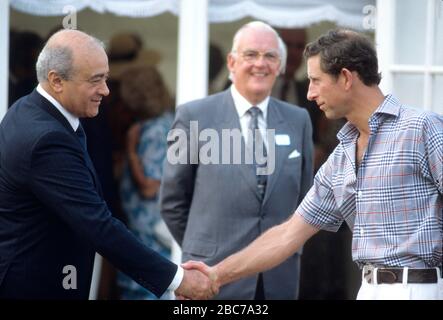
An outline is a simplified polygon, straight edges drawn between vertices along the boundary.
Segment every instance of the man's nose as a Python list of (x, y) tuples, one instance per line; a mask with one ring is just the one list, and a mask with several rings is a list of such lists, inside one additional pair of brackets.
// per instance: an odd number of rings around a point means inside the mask
[(102, 86), (100, 88), (100, 95), (104, 96), (108, 96), (110, 92), (109, 88), (108, 87), (106, 82), (103, 82)]
[(260, 65), (258, 66), (265, 65), (267, 64), (267, 61), (264, 54), (259, 54), (254, 61), (254, 65)]
[(316, 93), (315, 93), (312, 85), (310, 83), (309, 85), (307, 94), (307, 98), (310, 102), (311, 101), (315, 100), (316, 96)]

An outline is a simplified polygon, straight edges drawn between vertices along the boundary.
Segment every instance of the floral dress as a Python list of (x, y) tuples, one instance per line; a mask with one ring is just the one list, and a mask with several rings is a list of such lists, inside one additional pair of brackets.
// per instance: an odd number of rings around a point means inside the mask
[[(166, 243), (172, 239), (161, 217), (158, 200), (158, 195), (152, 198), (144, 198), (140, 196), (138, 189), (132, 177), (128, 164), (126, 164), (122, 178), (120, 188), (121, 199), (123, 208), (127, 216), (129, 229), (147, 246), (169, 259), (171, 258), (171, 253), (170, 244)], [(167, 144), (167, 135), (172, 125), (173, 119), (173, 115), (169, 112), (157, 117), (146, 121), (142, 123), (140, 140), (137, 150), (138, 155), (142, 162), (145, 176), (157, 180), (161, 180), (163, 166), (163, 162), (166, 156)], [(156, 296), (138, 284), (120, 271), (116, 280), (121, 292), (121, 299), (130, 300), (144, 300), (157, 299)], [(170, 299), (173, 297), (172, 292), (167, 291), (160, 299)]]

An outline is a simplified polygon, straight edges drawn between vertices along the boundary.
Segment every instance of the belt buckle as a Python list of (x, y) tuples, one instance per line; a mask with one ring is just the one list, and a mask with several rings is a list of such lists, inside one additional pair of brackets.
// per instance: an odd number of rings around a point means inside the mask
[(373, 277), (373, 273), (375, 268), (373, 265), (365, 265), (363, 268), (363, 276), (367, 283), (371, 284), (373, 281), (372, 282)]

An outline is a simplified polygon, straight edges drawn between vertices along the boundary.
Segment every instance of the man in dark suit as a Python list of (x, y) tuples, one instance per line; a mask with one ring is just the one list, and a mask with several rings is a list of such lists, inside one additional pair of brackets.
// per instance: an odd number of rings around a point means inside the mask
[(73, 30), (63, 30), (53, 35), (40, 54), (37, 63), (38, 87), (31, 94), (20, 99), (9, 110), (0, 125), (0, 298), (25, 299), (88, 299), (95, 250), (100, 253), (142, 285), (159, 297), (170, 287), (180, 295), (193, 298), (207, 298), (213, 293), (208, 290), (210, 282), (202, 273), (184, 271), (139, 242), (118, 220), (113, 217), (102, 197), (100, 185), (90, 159), (87, 153), (84, 132), (79, 122), (79, 117), (93, 117), (97, 115), (101, 99), (109, 94), (106, 81), (109, 70), (107, 57), (101, 43), (96, 39), (82, 32)]
[[(269, 25), (256, 21), (243, 26), (235, 35), (232, 50), (229, 54), (227, 63), (233, 83), (228, 90), (178, 107), (172, 132), (184, 132), (190, 141), (185, 142), (171, 138), (160, 193), (162, 214), (173, 236), (183, 249), (183, 261), (199, 260), (211, 265), (216, 263), (248, 244), (269, 228), (286, 220), (295, 209), (311, 185), (312, 181), (312, 131), (308, 113), (303, 109), (269, 97), (276, 77), (284, 67), (283, 44), (277, 33)], [(218, 299), (291, 299), (297, 298), (300, 253), (296, 253), (283, 264), (262, 274), (237, 281), (221, 289)], [(247, 162), (246, 157), (236, 164), (235, 159), (244, 154), (253, 141), (257, 142), (260, 137), (267, 152), (267, 165), (270, 170), (265, 175), (258, 173), (259, 161)], [(212, 148), (209, 162), (202, 158), (208, 154), (208, 145), (217, 139), (204, 143), (208, 136), (218, 136), (222, 146)], [(190, 161), (173, 164), (174, 150), (186, 147), (186, 158)], [(233, 142), (227, 148), (222, 140), (226, 133), (232, 135)], [(275, 130), (275, 138), (263, 139), (267, 130)], [(200, 137), (198, 142), (193, 144), (192, 137)]]

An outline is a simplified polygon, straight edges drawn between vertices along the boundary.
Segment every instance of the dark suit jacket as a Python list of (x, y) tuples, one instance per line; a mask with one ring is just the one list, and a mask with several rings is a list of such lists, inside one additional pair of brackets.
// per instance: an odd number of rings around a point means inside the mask
[[(294, 211), (312, 184), (312, 131), (308, 113), (303, 109), (270, 97), (267, 115), (267, 128), (275, 130), (276, 135), (286, 135), (287, 143), (278, 143), (275, 147), (275, 171), (268, 177), (265, 198), (261, 201), (257, 188), (257, 178), (251, 165), (244, 164), (207, 164), (197, 161), (192, 164), (175, 164), (166, 160), (160, 194), (161, 212), (173, 236), (182, 247), (184, 260), (201, 260), (211, 265), (217, 263), (231, 254), (243, 248), (269, 228), (285, 221)], [(240, 122), (230, 90), (222, 92), (178, 107), (173, 128), (182, 130), (187, 133), (188, 138), (192, 135), (197, 138), (206, 129), (214, 129), (223, 148), (222, 139), (224, 129), (240, 129)], [(267, 299), (293, 299), (297, 296), (299, 265), (298, 252), (276, 268), (263, 273), (264, 291)], [(258, 277), (252, 276), (235, 282), (223, 287), (217, 299), (253, 299)], [(204, 135), (197, 146), (187, 148), (188, 156), (194, 160), (198, 160), (200, 155), (208, 154), (207, 146), (209, 139)], [(218, 149), (219, 159), (229, 151), (232, 159), (233, 151), (231, 142), (231, 150)], [(177, 148), (177, 143), (169, 142), (169, 152)], [(192, 121), (198, 125), (197, 132), (193, 131)], [(242, 155), (246, 147), (242, 139)]]
[[(98, 252), (150, 291), (159, 296), (166, 290), (175, 274), (177, 267), (138, 241), (119, 220), (113, 218), (101, 195), (99, 183), (90, 159), (69, 123), (51, 103), (34, 90), (31, 94), (20, 99), (9, 110), (0, 125), (0, 298), (32, 299), (37, 298), (87, 299), (90, 287), (94, 253)], [(76, 281), (76, 289), (65, 289), (62, 282), (67, 275)], [(76, 273), (63, 273), (65, 266), (75, 266)]]

